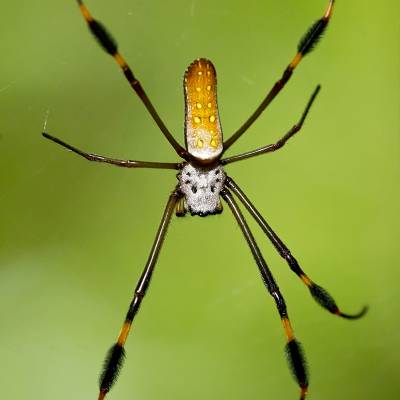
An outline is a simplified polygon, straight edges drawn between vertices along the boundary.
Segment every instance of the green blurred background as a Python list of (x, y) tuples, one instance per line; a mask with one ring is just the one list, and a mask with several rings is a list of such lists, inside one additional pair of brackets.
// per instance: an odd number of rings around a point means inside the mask
[[(148, 254), (169, 192), (176, 183), (174, 171), (128, 170), (90, 163), (43, 139), (40, 134), (49, 109), (47, 131), (83, 149), (114, 157), (175, 162), (177, 157), (131, 90), (112, 59), (102, 52), (87, 30), (74, 1), (7, 1), (1, 11), (0, 121), (1, 231), (0, 245), (1, 397), (7, 399), (96, 399), (97, 377), (106, 351), (118, 333), (134, 288)], [(286, 297), (295, 332), (305, 347), (311, 375), (310, 399), (397, 399), (399, 395), (399, 258), (398, 254), (399, 170), (399, 6), (397, 1), (374, 2), (338, 1), (330, 28), (315, 52), (304, 59), (286, 89), (229, 153), (233, 154), (275, 141), (298, 119), (312, 90), (320, 82), (323, 88), (301, 133), (279, 152), (228, 166), (226, 171), (236, 179), (315, 281), (328, 288), (344, 311), (355, 312), (366, 302), (372, 308), (365, 319), (354, 322), (337, 319), (318, 307), (252, 221), (255, 235)], [(172, 221), (152, 284), (128, 342), (126, 364), (109, 399), (177, 400), (190, 399), (298, 399), (298, 390), (289, 373), (283, 353), (285, 341), (277, 313), (264, 287), (241, 233), (227, 209), (221, 216), (205, 219), (189, 217)], [(294, 55), (299, 38), (326, 7), (327, 0), (199, 1), (90, 0), (86, 6), (108, 27), (176, 139), (183, 141), (182, 74), (194, 58), (209, 57), (219, 73), (219, 105), (226, 138), (249, 116)]]

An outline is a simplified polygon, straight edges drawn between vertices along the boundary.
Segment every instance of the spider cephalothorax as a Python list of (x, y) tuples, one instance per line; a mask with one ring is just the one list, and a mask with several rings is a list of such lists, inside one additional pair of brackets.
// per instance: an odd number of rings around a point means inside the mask
[(218, 111), (216, 89), (216, 73), (211, 61), (199, 58), (189, 65), (184, 77), (185, 111), (185, 148), (180, 145), (162, 121), (143, 88), (118, 50), (116, 43), (102, 25), (93, 18), (81, 0), (77, 0), (82, 14), (100, 45), (115, 59), (131, 86), (135, 91), (166, 138), (176, 152), (185, 161), (176, 163), (121, 160), (82, 151), (45, 132), (43, 136), (92, 161), (103, 162), (127, 168), (152, 168), (178, 170), (178, 184), (170, 194), (151, 250), (146, 265), (134, 291), (133, 297), (117, 340), (110, 350), (104, 364), (104, 369), (100, 379), (100, 388), (98, 400), (103, 400), (116, 380), (120, 368), (124, 359), (124, 348), (131, 326), (149, 286), (154, 268), (170, 221), (174, 213), (178, 216), (183, 216), (187, 211), (194, 215), (206, 216), (222, 212), (221, 197), (225, 201), (237, 222), (251, 251), (267, 290), (274, 301), (282, 323), (287, 342), (286, 347), (288, 361), (300, 388), (300, 400), (305, 399), (308, 386), (308, 379), (304, 356), (300, 344), (295, 337), (289, 318), (284, 298), (256, 242), (235, 198), (244, 206), (294, 273), (299, 277), (319, 304), (333, 314), (348, 319), (356, 319), (365, 314), (366, 308), (357, 314), (350, 315), (341, 312), (333, 299), (326, 290), (317, 285), (307, 276), (289, 250), (240, 188), (225, 172), (222, 166), (279, 149), (300, 130), (309, 111), (320, 89), (319, 85), (315, 89), (299, 121), (283, 136), (276, 142), (238, 155), (222, 158), (223, 154), (243, 135), (286, 84), (303, 57), (313, 49), (327, 26), (332, 13), (334, 0), (330, 0), (324, 15), (314, 23), (299, 43), (296, 55), (288, 65), (280, 78), (274, 85), (254, 112), (228, 140), (223, 141), (222, 132)]
[(226, 175), (221, 165), (211, 167), (203, 166), (195, 166), (189, 163), (186, 164), (178, 175), (179, 184), (179, 188), (183, 195), (183, 203), (184, 211), (189, 211), (191, 215), (208, 216), (206, 215), (221, 213), (222, 207), (220, 197), (220, 193), (223, 188), (225, 183)]

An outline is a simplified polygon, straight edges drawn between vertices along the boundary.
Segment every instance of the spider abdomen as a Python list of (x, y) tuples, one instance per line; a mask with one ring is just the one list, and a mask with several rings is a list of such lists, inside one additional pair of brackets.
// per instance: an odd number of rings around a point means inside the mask
[(182, 170), (178, 175), (179, 184), (179, 188), (184, 196), (184, 203), (185, 211), (187, 211), (194, 215), (204, 216), (221, 213), (222, 211), (222, 207), (220, 199), (220, 193), (224, 186), (226, 175), (221, 165), (218, 165), (210, 168), (194, 166), (191, 164), (186, 164)]
[(221, 155), (223, 148), (222, 130), (219, 118), (216, 87), (217, 83), (215, 69), (211, 61), (204, 59), (196, 59), (188, 68), (185, 73), (184, 80), (185, 106), (185, 139), (187, 151), (200, 162), (206, 164), (215, 160)]

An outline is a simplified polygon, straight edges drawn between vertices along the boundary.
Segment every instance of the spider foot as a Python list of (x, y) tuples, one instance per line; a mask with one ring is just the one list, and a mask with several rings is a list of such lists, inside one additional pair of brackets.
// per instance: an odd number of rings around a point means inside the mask
[(333, 298), (325, 289), (318, 285), (310, 281), (309, 281), (307, 285), (309, 288), (310, 292), (314, 299), (320, 305), (331, 313), (346, 319), (356, 319), (360, 318), (366, 314), (368, 307), (364, 306), (360, 312), (353, 314), (342, 313)]

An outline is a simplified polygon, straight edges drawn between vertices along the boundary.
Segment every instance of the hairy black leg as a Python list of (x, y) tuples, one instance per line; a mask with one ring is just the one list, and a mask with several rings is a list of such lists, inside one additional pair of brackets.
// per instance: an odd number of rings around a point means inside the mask
[(273, 276), (262, 255), (246, 221), (231, 193), (226, 188), (221, 191), (221, 195), (227, 203), (233, 214), (249, 246), (261, 274), (264, 283), (267, 289), (274, 300), (282, 323), (287, 340), (285, 349), (289, 365), (292, 372), (300, 387), (300, 400), (305, 399), (308, 387), (308, 377), (305, 359), (300, 343), (296, 340), (289, 318), (285, 301)]
[(231, 189), (253, 217), (270, 240), (279, 253), (287, 262), (292, 271), (298, 276), (309, 289), (312, 296), (320, 305), (331, 313), (347, 319), (356, 319), (361, 317), (367, 312), (367, 307), (364, 307), (359, 313), (353, 314), (349, 314), (341, 312), (332, 296), (323, 288), (312, 281), (304, 272), (299, 265), (297, 261), (290, 251), (281, 240), (250, 201), (244, 193), (230, 177), (227, 177), (225, 184), (230, 189)]
[(129, 83), (144, 104), (146, 108), (168, 141), (173, 147), (179, 156), (185, 159), (189, 160), (190, 156), (186, 150), (177, 142), (167, 128), (155, 109), (138, 79), (134, 75), (128, 64), (126, 62), (121, 54), (119, 53), (117, 44), (105, 27), (100, 22), (93, 18), (86, 6), (85, 6), (81, 0), (77, 0), (82, 14), (88, 25), (90, 30), (104, 50), (113, 57), (121, 69)]
[(266, 108), (273, 100), (286, 84), (289, 80), (298, 64), (299, 64), (302, 58), (312, 50), (321, 38), (329, 22), (333, 9), (334, 0), (330, 0), (327, 8), (323, 16), (313, 24), (299, 42), (296, 55), (284, 71), (282, 77), (277, 81), (261, 103), (251, 116), (247, 120), (229, 139), (224, 142), (224, 152), (229, 149), (229, 147), (239, 139), (257, 119)]
[(169, 197), (166, 207), (151, 250), (145, 267), (135, 289), (134, 294), (116, 343), (112, 346), (107, 355), (104, 364), (103, 370), (100, 377), (100, 388), (98, 400), (103, 400), (115, 382), (117, 378), (125, 356), (124, 346), (128, 336), (133, 320), (137, 313), (149, 286), (152, 275), (163, 241), (166, 235), (169, 223), (177, 202), (181, 195), (177, 188), (176, 188)]

